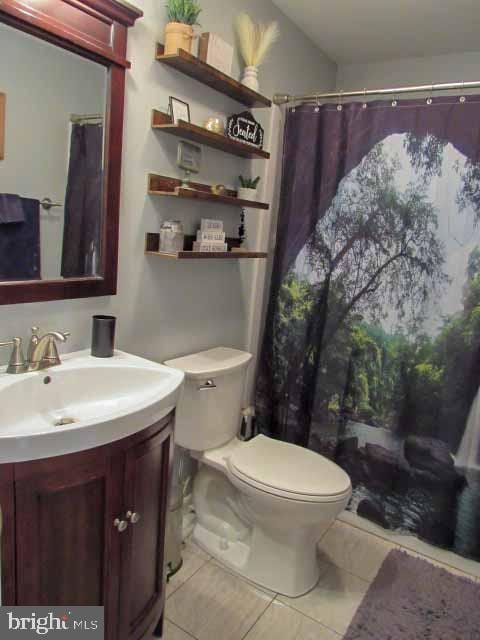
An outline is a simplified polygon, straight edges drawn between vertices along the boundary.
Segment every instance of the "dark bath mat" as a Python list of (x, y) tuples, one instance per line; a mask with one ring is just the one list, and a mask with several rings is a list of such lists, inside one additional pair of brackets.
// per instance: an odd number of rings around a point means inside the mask
[(343, 640), (480, 640), (480, 584), (466, 578), (459, 577), (437, 567), (426, 561), (413, 557), (404, 552), (395, 550), (388, 555), (363, 600)]

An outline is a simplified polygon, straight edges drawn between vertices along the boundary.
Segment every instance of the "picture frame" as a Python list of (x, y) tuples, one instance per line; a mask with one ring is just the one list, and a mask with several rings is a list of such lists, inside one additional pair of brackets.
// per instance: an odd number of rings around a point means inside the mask
[(0, 160), (4, 160), (5, 156), (5, 132), (6, 124), (5, 126), (6, 112), (6, 97), (5, 93), (0, 93)]
[(190, 108), (189, 104), (170, 95), (169, 100), (169, 109), (173, 124), (177, 124), (179, 120), (181, 120), (190, 123), (191, 121), (190, 112)]
[(198, 145), (183, 141), (178, 142), (177, 163), (178, 167), (190, 173), (198, 173), (200, 172), (202, 157), (202, 148)]

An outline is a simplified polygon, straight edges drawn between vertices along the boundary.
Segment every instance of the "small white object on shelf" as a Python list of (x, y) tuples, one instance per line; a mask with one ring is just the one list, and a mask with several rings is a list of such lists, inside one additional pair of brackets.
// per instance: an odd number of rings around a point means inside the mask
[(202, 232), (207, 231), (214, 231), (223, 232), (223, 221), (215, 219), (201, 219), (201, 225), (200, 229)]
[(204, 231), (198, 230), (197, 233), (196, 240), (199, 242), (216, 242), (225, 243), (225, 232), (221, 231)]
[(256, 201), (257, 197), (257, 189), (248, 188), (244, 187), (238, 187), (237, 197), (242, 200), (252, 201)]
[(231, 76), (234, 51), (234, 47), (228, 43), (224, 41), (221, 37), (214, 33), (209, 32), (201, 35), (199, 43), (199, 59), (217, 69), (226, 75)]
[(244, 68), (243, 77), (242, 75), (241, 83), (253, 91), (259, 92), (259, 88), (260, 90), (258, 77), (259, 69), (257, 66), (249, 65)]
[(211, 242), (199, 242), (197, 241), (193, 243), (193, 251), (200, 252), (224, 252), (228, 251), (228, 247), (227, 243)]

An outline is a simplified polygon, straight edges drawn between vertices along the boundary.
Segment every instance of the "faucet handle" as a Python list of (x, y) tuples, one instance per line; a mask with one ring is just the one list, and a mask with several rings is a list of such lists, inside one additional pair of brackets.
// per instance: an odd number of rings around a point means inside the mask
[(53, 332), (50, 334), (45, 334), (49, 337), (44, 355), (42, 359), (43, 363), (49, 363), (49, 366), (55, 366), (61, 364), (56, 343), (57, 336), (61, 337), (62, 341), (65, 342), (71, 334), (68, 332)]
[(25, 359), (23, 354), (22, 343), (22, 339), (19, 337), (15, 337), (10, 341), (0, 343), (0, 347), (12, 346), (13, 347), (9, 363), (6, 372), (9, 374), (16, 374), (25, 372), (26, 368), (26, 364)]
[(60, 364), (60, 360), (57, 348), (54, 337), (52, 335), (48, 341), (46, 349), (42, 360), (49, 363), (53, 366)]
[(27, 360), (29, 363), (32, 359), (33, 353), (40, 339), (39, 333), (40, 329), (36, 325), (31, 328), (31, 335), (28, 348), (27, 355)]

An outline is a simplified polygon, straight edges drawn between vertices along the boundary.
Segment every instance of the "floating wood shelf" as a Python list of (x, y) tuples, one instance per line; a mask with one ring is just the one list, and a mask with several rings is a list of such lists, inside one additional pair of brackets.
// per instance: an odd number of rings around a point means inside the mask
[(244, 105), (250, 108), (266, 108), (271, 107), (272, 103), (269, 99), (254, 91), (208, 64), (189, 53), (180, 49), (177, 54), (169, 55), (164, 55), (164, 46), (157, 42), (156, 49), (156, 60), (185, 74)]
[[(268, 254), (264, 252), (259, 252), (247, 251), (231, 245), (239, 243), (236, 239), (226, 239), (230, 251), (224, 252), (197, 252), (190, 250), (185, 250), (177, 252), (163, 252), (159, 251), (160, 234), (156, 233), (147, 233), (145, 241), (145, 254), (155, 256), (166, 259), (175, 260), (210, 259), (228, 259), (230, 260), (267, 258)], [(185, 246), (192, 246), (194, 236), (185, 236)]]
[(268, 210), (270, 206), (266, 203), (239, 199), (236, 191), (227, 189), (223, 195), (217, 195), (211, 192), (211, 186), (199, 183), (190, 182), (192, 189), (181, 188), (181, 180), (161, 175), (151, 173), (148, 176), (148, 194), (158, 196), (167, 196), (195, 200), (200, 200), (239, 207)]
[(203, 144), (230, 154), (245, 158), (252, 159), (256, 158), (269, 159), (270, 154), (249, 144), (230, 139), (226, 136), (212, 132), (202, 127), (180, 120), (175, 124), (173, 124), (170, 116), (158, 110), (154, 109), (152, 112), (152, 128), (161, 131), (201, 144)]

